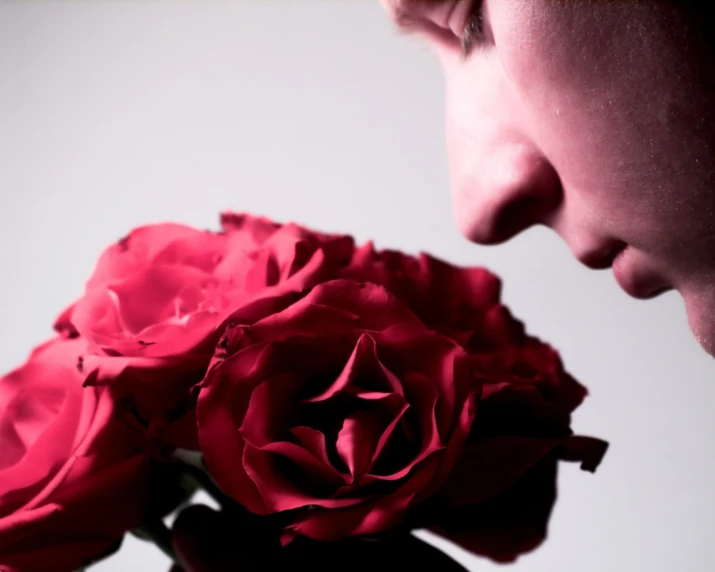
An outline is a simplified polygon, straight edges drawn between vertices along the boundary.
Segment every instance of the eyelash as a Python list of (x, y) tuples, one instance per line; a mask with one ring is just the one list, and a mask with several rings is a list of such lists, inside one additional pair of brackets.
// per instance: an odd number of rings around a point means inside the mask
[(474, 5), (467, 19), (461, 40), (462, 55), (462, 59), (466, 59), (471, 53), (476, 43), (484, 41), (484, 27), (482, 11), (483, 0), (477, 0)]

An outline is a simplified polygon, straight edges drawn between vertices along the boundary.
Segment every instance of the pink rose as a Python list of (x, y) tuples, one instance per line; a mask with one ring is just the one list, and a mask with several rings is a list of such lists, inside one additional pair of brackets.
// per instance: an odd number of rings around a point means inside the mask
[(247, 215), (226, 213), (222, 217), (223, 232), (201, 231), (179, 224), (162, 224), (140, 227), (103, 253), (82, 297), (62, 314), (56, 323), (56, 330), (87, 338), (91, 351), (82, 365), (90, 384), (119, 383), (132, 395), (139, 415), (147, 419), (154, 431), (176, 445), (196, 448), (194, 401), (189, 389), (203, 379), (217, 341), (230, 320), (250, 323), (283, 308), (316, 284), (335, 277), (337, 269), (347, 263), (352, 255), (353, 243), (350, 237), (314, 233), (294, 224), (279, 225), (268, 220)]
[(0, 569), (14, 571), (72, 570), (99, 555), (121, 538), (125, 531), (139, 524), (148, 501), (150, 464), (134, 434), (115, 417), (115, 405), (107, 388), (83, 388), (77, 362), (87, 349), (83, 339), (66, 340), (59, 338), (46, 343), (34, 350), (26, 363), (0, 380), (0, 542)]
[(297, 535), (324, 540), (382, 532), (400, 523), (407, 511), (438, 490), (457, 460), (473, 420), (478, 389), (470, 380), (463, 350), (450, 339), (425, 327), (400, 300), (379, 286), (338, 280), (316, 286), (311, 293), (285, 310), (248, 326), (229, 328), (219, 347), (213, 364), (199, 391), (197, 414), (200, 444), (208, 469), (225, 492), (254, 513), (263, 515), (296, 510), (284, 536), (284, 543)]

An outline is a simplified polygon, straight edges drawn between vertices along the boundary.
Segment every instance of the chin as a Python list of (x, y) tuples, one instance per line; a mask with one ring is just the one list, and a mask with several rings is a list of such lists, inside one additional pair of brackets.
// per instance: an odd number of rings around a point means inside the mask
[(694, 332), (696, 338), (698, 342), (701, 346), (709, 355), (715, 359), (715, 339), (712, 331), (706, 334), (702, 335), (698, 332)]
[(683, 295), (685, 303), (689, 325), (695, 337), (704, 350), (715, 359), (715, 286), (710, 286), (702, 290), (695, 292), (688, 292)]

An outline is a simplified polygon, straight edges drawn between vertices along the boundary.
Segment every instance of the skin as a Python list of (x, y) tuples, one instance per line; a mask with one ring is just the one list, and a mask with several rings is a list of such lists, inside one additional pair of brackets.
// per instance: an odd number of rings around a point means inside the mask
[[(684, 299), (690, 326), (702, 348), (715, 357), (715, 112), (715, 53), (710, 26), (715, 27), (713, 2), (674, 0), (441, 0), (408, 1), (381, 0), (398, 27), (405, 25), (435, 49), (443, 66), (446, 85), (446, 133), (453, 201), (458, 227), (469, 240), (482, 244), (499, 244), (537, 223), (557, 231), (578, 260), (592, 268), (608, 268), (613, 250), (628, 244), (622, 263), (630, 272), (618, 282), (638, 298), (651, 298), (668, 289), (676, 289)], [(467, 57), (462, 57), (460, 41), (469, 11), (481, 4), (484, 34)]]

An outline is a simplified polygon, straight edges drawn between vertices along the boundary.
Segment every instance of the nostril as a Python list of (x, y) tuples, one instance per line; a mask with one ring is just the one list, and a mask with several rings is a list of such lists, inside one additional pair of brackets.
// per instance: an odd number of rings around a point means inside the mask
[(672, 286), (668, 285), (654, 289), (651, 293), (649, 293), (645, 299), (652, 299), (659, 296), (664, 293), (670, 291), (674, 289)]
[(472, 242), (483, 245), (497, 245), (506, 241), (535, 224), (545, 224), (546, 216), (550, 208), (536, 196), (526, 196), (505, 203), (498, 207), (491, 209), (485, 205), (473, 215), (457, 210), (457, 218), (462, 229), (462, 234)]
[(511, 238), (535, 224), (541, 222), (548, 209), (544, 203), (539, 197), (531, 196), (526, 196), (513, 201), (505, 205), (501, 211), (497, 214), (492, 231), (493, 236), (492, 244), (498, 244)]
[(625, 243), (621, 243), (617, 246), (586, 253), (578, 258), (586, 267), (593, 269), (605, 269), (611, 267), (614, 259), (625, 247)]

